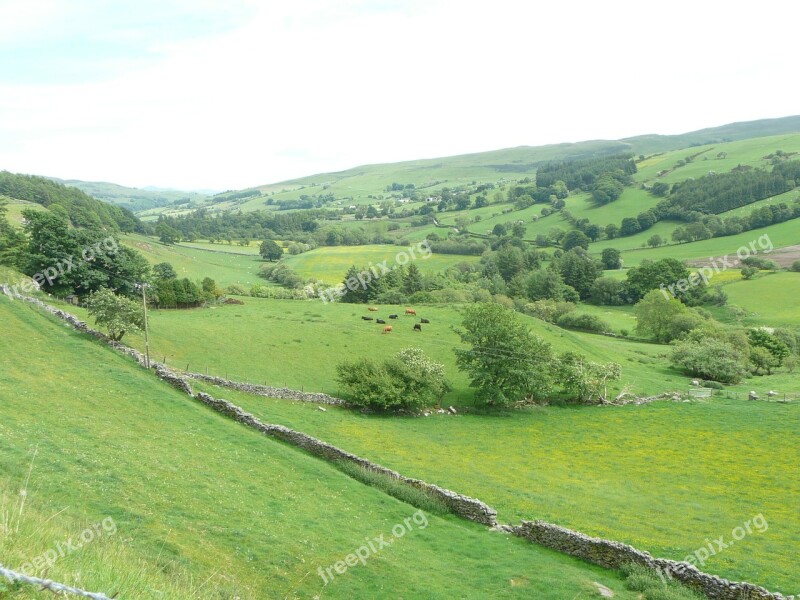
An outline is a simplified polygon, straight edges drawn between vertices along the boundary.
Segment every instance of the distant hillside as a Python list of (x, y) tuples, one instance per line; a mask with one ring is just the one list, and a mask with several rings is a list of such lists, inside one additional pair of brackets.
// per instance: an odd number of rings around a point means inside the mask
[(669, 151), (696, 146), (749, 139), (791, 133), (800, 132), (800, 115), (779, 118), (733, 123), (717, 127), (708, 128), (677, 135), (664, 135), (650, 134), (621, 139), (620, 142), (627, 143), (635, 154), (649, 154)]
[(46, 177), (11, 173), (7, 171), (0, 171), (0, 194), (16, 200), (22, 200), (38, 204), (51, 210), (58, 207), (75, 227), (102, 227), (129, 232), (140, 228), (141, 224), (132, 212), (126, 208), (102, 202), (73, 187), (67, 186)]
[(77, 188), (93, 197), (106, 202), (124, 207), (135, 212), (166, 206), (187, 208), (191, 203), (201, 204), (207, 200), (207, 196), (203, 193), (155, 188), (140, 189), (127, 187), (107, 182), (89, 182), (78, 180), (63, 180), (55, 178), (49, 178), (65, 185)]

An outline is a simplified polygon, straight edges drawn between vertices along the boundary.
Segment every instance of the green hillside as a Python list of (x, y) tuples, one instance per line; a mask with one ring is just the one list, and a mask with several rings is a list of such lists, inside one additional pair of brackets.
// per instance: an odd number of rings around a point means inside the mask
[(107, 182), (90, 182), (78, 180), (63, 180), (55, 178), (50, 178), (67, 186), (76, 188), (99, 200), (124, 207), (134, 212), (138, 212), (163, 206), (180, 207), (188, 207), (203, 204), (207, 199), (207, 195), (195, 192), (186, 192), (175, 190), (160, 190), (133, 188)]
[[(4, 565), (19, 566), (96, 523), (107, 522), (106, 535), (58, 560), (47, 571), (47, 577), (126, 598), (249, 598), (322, 596), (330, 598), (369, 597), (399, 589), (404, 597), (569, 598), (595, 590), (594, 581), (610, 587), (619, 598), (634, 600), (636, 594), (625, 589), (617, 575), (452, 517), (425, 516), (396, 544), (325, 585), (317, 570), (338, 562), (369, 539), (391, 532), (395, 525), (415, 514), (416, 509), (351, 479), (325, 463), (228, 420), (165, 385), (129, 361), (24, 304), (0, 296), (0, 318), (5, 325), (0, 347), (4, 360), (0, 390), (0, 513), (9, 530), (0, 540), (0, 554)], [(10, 593), (13, 599), (46, 597), (33, 591)]]

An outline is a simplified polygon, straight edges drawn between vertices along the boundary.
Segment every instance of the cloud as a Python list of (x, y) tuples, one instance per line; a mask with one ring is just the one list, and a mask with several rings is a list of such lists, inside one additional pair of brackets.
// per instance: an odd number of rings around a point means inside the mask
[(650, 132), (673, 133), (740, 120), (796, 113), (789, 94), (772, 94), (792, 71), (791, 19), (775, 18), (782, 5), (768, 1), (757, 14), (740, 14), (718, 2), (699, 5), (676, 1), (668, 10), (626, 1), (614, 4), (570, 1), (551, 3), (427, 1), (423, 2), (310, 0), (292, 3), (189, 1), (114, 2), (15, 0), (0, 5), (0, 23), (17, 17), (14, 36), (0, 41), (0, 61), (21, 57), (0, 75), (0, 168), (72, 178), (111, 180), (130, 185), (221, 189), (238, 188), (366, 163), (439, 156), (521, 145), (620, 137)]

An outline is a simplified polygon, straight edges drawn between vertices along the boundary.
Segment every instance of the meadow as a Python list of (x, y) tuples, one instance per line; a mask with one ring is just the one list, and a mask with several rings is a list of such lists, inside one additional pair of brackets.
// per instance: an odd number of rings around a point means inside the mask
[(269, 283), (256, 275), (264, 262), (259, 255), (247, 256), (221, 251), (211, 251), (175, 245), (170, 246), (163, 244), (154, 238), (141, 235), (125, 235), (121, 237), (122, 243), (140, 252), (152, 265), (167, 261), (173, 266), (179, 277), (187, 277), (193, 280), (199, 281), (206, 277), (212, 277), (220, 287), (225, 287), (232, 284), (240, 284), (248, 287), (257, 283), (264, 285)]
[[(443, 254), (432, 254), (426, 247), (415, 244), (407, 246), (383, 245), (322, 247), (297, 255), (286, 257), (282, 262), (304, 278), (315, 278), (333, 284), (341, 282), (350, 266), (355, 266), (360, 269), (386, 262), (386, 268), (392, 268), (407, 260), (407, 264), (415, 264), (423, 274), (437, 273), (461, 262), (477, 262), (480, 257)], [(377, 266), (378, 273), (383, 272)]]
[[(0, 522), (7, 534), (0, 538), (0, 553), (6, 566), (18, 567), (99, 522), (114, 522), (114, 531), (55, 561), (46, 577), (125, 598), (165, 599), (210, 598), (343, 598), (383, 596), (441, 598), (572, 598), (596, 591), (594, 581), (609, 587), (622, 600), (633, 600), (638, 595), (624, 588), (620, 575), (452, 517), (423, 514), (396, 543), (324, 585), (317, 568), (333, 565), (374, 537), (391, 534), (392, 528), (417, 513), (416, 508), (353, 480), (331, 465), (239, 425), (188, 398), (112, 351), (23, 303), (0, 297), (0, 318), (5, 325), (0, 347), (5, 362), (0, 377)], [(10, 595), (16, 599), (53, 597), (30, 588)]]
[(764, 533), (753, 533), (710, 559), (702, 569), (734, 580), (745, 579), (788, 594), (799, 587), (792, 549), (800, 542), (800, 513), (795, 509), (800, 483), (794, 475), (800, 454), (792, 440), (800, 423), (800, 403), (782, 404), (720, 398), (689, 403), (657, 402), (649, 405), (617, 407), (539, 407), (492, 416), (473, 414), (406, 418), (370, 416), (335, 407), (322, 414), (314, 405), (258, 397), (205, 384), (200, 387), (237, 404), (266, 421), (295, 427), (400, 471), (415, 472), (424, 479), (475, 496), (499, 510), (500, 521), (540, 518), (591, 534), (626, 542), (659, 556), (681, 559), (709, 540), (723, 536), (730, 541), (732, 530), (761, 513), (769, 526)]
[[(413, 324), (420, 319), (402, 315), (406, 306), (382, 305), (377, 313), (370, 313), (364, 305), (325, 303), (320, 300), (298, 301), (244, 298), (245, 305), (189, 310), (150, 310), (150, 345), (153, 355), (160, 360), (165, 357), (171, 366), (221, 376), (229, 379), (337, 394), (336, 365), (344, 359), (389, 357), (406, 346), (418, 346), (443, 366), (454, 387), (443, 401), (461, 406), (472, 406), (474, 394), (466, 378), (456, 367), (453, 349), (462, 345), (453, 328), (460, 326), (462, 318), (460, 307), (447, 305), (415, 305), (418, 316), (432, 321), (419, 332), (413, 331)], [(686, 388), (687, 378), (669, 366), (664, 359), (668, 349), (656, 344), (565, 330), (536, 319), (522, 316), (525, 323), (559, 352), (570, 350), (582, 353), (597, 362), (617, 361), (622, 365), (623, 377), (612, 389), (628, 386), (632, 391), (647, 395)], [(391, 334), (382, 335), (382, 326), (361, 320), (362, 315), (383, 318), (395, 328)], [(144, 350), (143, 335), (126, 336), (127, 343)], [(401, 315), (395, 322), (386, 319), (392, 312)]]

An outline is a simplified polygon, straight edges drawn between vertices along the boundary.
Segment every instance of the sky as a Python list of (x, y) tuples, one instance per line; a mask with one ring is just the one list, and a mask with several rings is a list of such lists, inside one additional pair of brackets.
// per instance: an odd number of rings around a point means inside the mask
[(766, 0), (743, 10), (731, 2), (674, 0), (668, 3), (587, 0), (527, 1), (497, 0), (284, 0), (0, 0), (0, 169), (72, 179), (191, 190), (238, 189), (367, 164), (453, 155), (517, 146), (627, 137), (647, 133), (673, 134), (733, 122), (798, 114), (793, 4)]

